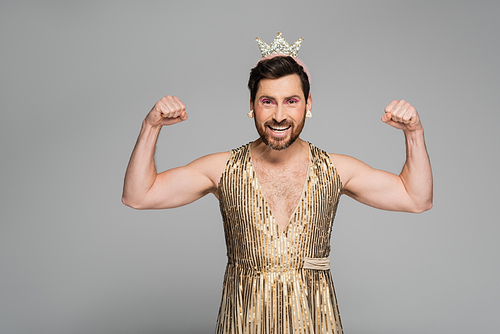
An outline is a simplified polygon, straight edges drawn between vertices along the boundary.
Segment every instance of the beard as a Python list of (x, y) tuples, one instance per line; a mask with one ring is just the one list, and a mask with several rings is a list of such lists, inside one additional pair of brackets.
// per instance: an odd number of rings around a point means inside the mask
[[(256, 127), (262, 141), (270, 148), (274, 150), (284, 150), (291, 146), (296, 140), (299, 136), (304, 126), (305, 122), (305, 118), (295, 127), (294, 123), (288, 120), (284, 120), (281, 122), (277, 122), (273, 120), (267, 121), (263, 126), (259, 126), (256, 122)], [(269, 127), (287, 127), (289, 126), (291, 127), (291, 131), (289, 135), (285, 137), (274, 137), (265, 130)]]

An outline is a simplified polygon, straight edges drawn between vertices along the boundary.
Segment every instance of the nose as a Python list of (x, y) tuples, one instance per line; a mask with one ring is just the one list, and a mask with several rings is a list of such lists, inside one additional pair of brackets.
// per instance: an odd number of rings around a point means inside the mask
[(278, 104), (276, 107), (275, 112), (273, 116), (273, 118), (276, 122), (280, 123), (282, 121), (286, 119), (285, 109), (282, 104)]

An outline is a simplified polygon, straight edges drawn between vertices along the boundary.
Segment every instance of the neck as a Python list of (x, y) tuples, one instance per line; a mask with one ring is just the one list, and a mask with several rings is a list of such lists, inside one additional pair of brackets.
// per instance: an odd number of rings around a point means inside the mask
[(255, 159), (263, 160), (269, 163), (276, 164), (284, 163), (301, 157), (306, 147), (308, 147), (307, 143), (299, 138), (297, 138), (295, 142), (287, 148), (283, 150), (276, 150), (269, 148), (260, 138), (253, 142), (250, 147), (252, 152), (252, 157)]

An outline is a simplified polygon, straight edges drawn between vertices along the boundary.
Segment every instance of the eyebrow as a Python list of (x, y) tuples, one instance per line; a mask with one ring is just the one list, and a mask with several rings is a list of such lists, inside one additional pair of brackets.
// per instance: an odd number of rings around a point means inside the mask
[[(285, 97), (284, 100), (288, 100), (294, 98), (301, 99), (300, 96), (296, 95), (291, 95), (293, 96)], [(272, 100), (276, 100), (275, 98), (270, 96), (264, 95), (260, 96), (259, 95), (259, 99), (266, 98)]]

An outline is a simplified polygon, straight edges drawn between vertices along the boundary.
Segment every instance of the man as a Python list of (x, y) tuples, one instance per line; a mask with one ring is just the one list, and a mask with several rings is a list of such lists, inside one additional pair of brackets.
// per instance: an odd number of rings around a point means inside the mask
[[(228, 152), (204, 156), (183, 167), (176, 168), (157, 174), (154, 161), (155, 146), (161, 127), (187, 120), (186, 107), (177, 97), (167, 96), (161, 99), (146, 116), (126, 173), (122, 203), (137, 209), (151, 209), (172, 208), (188, 204), (211, 192), (220, 200), (228, 253), (228, 261), (216, 333), (343, 333), (332, 281), (329, 269), (330, 233), (340, 195), (345, 194), (363, 203), (380, 209), (418, 213), (430, 209), (432, 205), (432, 175), (423, 135), (423, 129), (415, 108), (405, 101), (394, 100), (386, 108), (381, 120), (405, 133), (407, 156), (402, 172), (398, 175), (374, 169), (351, 157), (325, 152), (302, 140), (300, 136), (306, 117), (311, 117), (312, 99), (309, 89), (309, 76), (295, 57), (271, 54), (263, 59), (252, 69), (249, 82), (251, 113), (260, 138), (249, 144)], [(274, 44), (282, 50), (283, 40), (279, 32)]]

